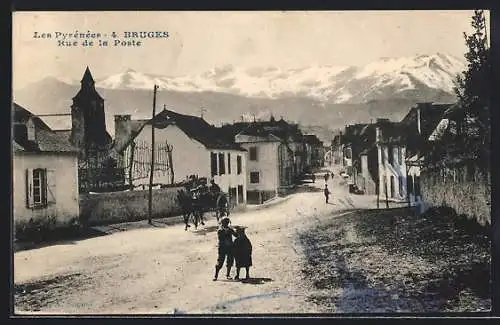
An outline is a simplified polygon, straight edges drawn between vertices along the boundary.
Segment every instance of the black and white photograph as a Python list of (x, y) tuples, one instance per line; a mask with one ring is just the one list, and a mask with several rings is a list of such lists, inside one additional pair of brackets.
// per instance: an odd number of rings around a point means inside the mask
[(488, 316), (492, 310), (491, 225), (491, 105), (490, 11), (470, 10), (332, 11), (16, 11), (12, 13), (12, 217), (12, 307), (14, 315), (209, 315), (374, 315), (471, 313)]

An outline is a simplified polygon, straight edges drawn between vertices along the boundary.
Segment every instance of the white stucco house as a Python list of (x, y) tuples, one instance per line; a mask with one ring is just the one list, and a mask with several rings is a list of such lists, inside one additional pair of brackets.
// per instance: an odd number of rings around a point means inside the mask
[(258, 125), (252, 125), (242, 131), (235, 136), (235, 142), (239, 144), (248, 151), (247, 169), (248, 193), (249, 202), (256, 204), (262, 203), (279, 195), (281, 189), (290, 186), (293, 182), (294, 163), (292, 150), (286, 145), (282, 139)]
[(376, 142), (378, 157), (379, 192), (382, 198), (386, 196), (391, 199), (402, 201), (407, 200), (407, 193), (406, 189), (407, 183), (407, 171), (405, 158), (406, 152), (406, 148), (404, 138), (404, 134), (397, 123), (387, 122), (376, 126)]
[(45, 222), (55, 222), (55, 226), (63, 226), (79, 222), (78, 166), (77, 149), (72, 146), (66, 138), (53, 131), (40, 119), (24, 108), (14, 103), (13, 108), (13, 135), (12, 140), (13, 158), (12, 171), (13, 169), (12, 190), (14, 224), (15, 228), (31, 221)]
[[(152, 126), (155, 130), (155, 165), (160, 167), (155, 169), (152, 183), (165, 185), (182, 182), (190, 175), (212, 179), (220, 186), (223, 191), (231, 194), (235, 199), (235, 204), (246, 204), (247, 180), (246, 173), (247, 153), (244, 148), (220, 134), (219, 129), (207, 123), (203, 118), (181, 114), (165, 109), (150, 120), (132, 120), (130, 115), (115, 115), (115, 143), (114, 148), (123, 159), (127, 160), (131, 159), (131, 151), (135, 150), (133, 159), (135, 166), (132, 174), (139, 175), (125, 180), (132, 183), (134, 188), (141, 189), (149, 184), (150, 151), (152, 140)], [(164, 148), (171, 147), (171, 154)], [(168, 165), (172, 168), (161, 168)]]

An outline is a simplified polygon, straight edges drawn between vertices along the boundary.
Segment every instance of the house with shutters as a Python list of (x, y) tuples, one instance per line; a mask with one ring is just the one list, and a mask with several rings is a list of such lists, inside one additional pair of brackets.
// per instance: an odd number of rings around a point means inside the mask
[(289, 146), (285, 139), (279, 136), (280, 133), (266, 127), (259, 123), (254, 123), (244, 129), (235, 136), (235, 142), (247, 150), (248, 154), (247, 167), (247, 183), (248, 188), (247, 195), (249, 203), (260, 204), (279, 195), (279, 194), (294, 185), (296, 163), (294, 151)]
[(13, 108), (13, 129), (12, 139), (13, 161), (12, 169), (13, 173), (12, 183), (14, 226), (21, 226), (31, 221), (46, 222), (53, 222), (61, 226), (77, 222), (79, 215), (78, 163), (78, 150), (69, 142), (67, 138), (53, 131), (40, 119), (24, 108), (14, 103)]
[(424, 103), (418, 103), (414, 105), (400, 122), (405, 131), (406, 137), (406, 163), (408, 167), (408, 178), (407, 182), (408, 194), (411, 203), (417, 203), (422, 200), (422, 196), (420, 182), (420, 170), (426, 155), (438, 153), (440, 151), (434, 146), (433, 142), (438, 136), (448, 125), (448, 120), (445, 114), (454, 106), (450, 104)]
[(380, 118), (374, 123), (356, 124), (347, 126), (343, 132), (341, 140), (343, 148), (345, 166), (350, 177), (350, 184), (354, 185), (365, 194), (374, 195), (378, 193), (383, 199), (385, 197), (396, 200), (406, 200), (406, 180), (407, 170), (405, 157), (406, 153), (406, 141), (404, 129), (399, 122), (394, 122), (387, 119)]
[[(154, 128), (155, 138), (155, 166), (169, 165), (167, 169), (155, 168), (153, 175), (153, 183), (159, 185), (177, 184), (184, 181), (191, 175), (215, 180), (224, 192), (228, 192), (235, 200), (235, 204), (245, 204), (247, 199), (247, 177), (246, 173), (247, 153), (244, 148), (222, 133), (220, 129), (206, 122), (203, 118), (179, 113), (165, 109), (149, 120), (142, 120), (132, 119), (130, 115), (115, 115), (115, 138), (113, 151), (125, 161), (134, 156), (133, 160), (137, 165), (144, 164), (147, 172), (138, 177), (125, 180), (132, 183), (133, 188), (142, 188), (149, 184), (150, 149), (152, 144), (152, 128)], [(133, 156), (131, 152), (137, 147), (150, 148), (142, 153), (143, 157), (137, 157), (142, 154), (137, 149)], [(168, 157), (162, 154), (161, 146), (168, 146), (169, 150)]]

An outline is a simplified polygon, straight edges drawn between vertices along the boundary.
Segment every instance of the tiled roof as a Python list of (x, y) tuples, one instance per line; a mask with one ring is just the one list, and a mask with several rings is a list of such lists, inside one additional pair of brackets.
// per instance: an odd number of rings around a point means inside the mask
[(405, 141), (407, 135), (404, 128), (400, 123), (396, 122), (384, 122), (375, 124), (380, 128), (382, 137), (380, 141), (387, 143), (400, 143)]
[(420, 108), (420, 112), (421, 126), (422, 137), (427, 138), (430, 136), (443, 117), (446, 111), (448, 111), (454, 105), (450, 104), (436, 104), (427, 103), (423, 104), (419, 104), (411, 108), (407, 115), (402, 119), (401, 123), (405, 129), (407, 134), (413, 136), (418, 136), (417, 113), (417, 107)]
[(226, 133), (235, 135), (239, 133), (249, 135), (258, 135), (271, 134), (279, 138), (283, 141), (302, 142), (303, 138), (303, 134), (297, 124), (291, 124), (282, 119), (279, 120), (247, 122), (237, 122), (232, 125), (227, 125), (222, 127)]
[(215, 126), (209, 124), (203, 119), (199, 117), (181, 114), (170, 110), (164, 110), (146, 123), (152, 125), (156, 128), (164, 128), (170, 125), (175, 125), (190, 137), (201, 143), (206, 147), (210, 149), (224, 149), (245, 151), (242, 147), (234, 142), (234, 139), (228, 139), (225, 133), (221, 132), (220, 128), (216, 128)]
[(54, 132), (60, 136), (68, 140), (70, 139), (71, 135), (71, 130), (53, 130), (53, 132)]
[(322, 143), (316, 135), (312, 134), (305, 134), (304, 137), (306, 142), (312, 144), (321, 145)]
[[(26, 152), (75, 152), (78, 150), (71, 145), (69, 141), (64, 135), (58, 134), (50, 129), (41, 119), (33, 115), (32, 113), (15, 103), (13, 105), (14, 139), (14, 148), (18, 151), (21, 149)], [(26, 127), (25, 122), (26, 124), (31, 117), (35, 126), (35, 141), (31, 141), (27, 139)]]
[(24, 148), (13, 140), (12, 143), (12, 147), (14, 152), (24, 151)]
[[(401, 120), (400, 124), (404, 131), (406, 136), (407, 151), (409, 156), (417, 153), (420, 149), (425, 140), (429, 138), (445, 115), (448, 110), (455, 105), (449, 104), (420, 103), (410, 109), (406, 116)], [(421, 134), (418, 133), (417, 108), (420, 108), (420, 124)]]
[[(82, 78), (81, 82), (82, 86), (80, 90), (78, 92), (73, 98), (74, 99), (78, 99), (78, 98), (87, 96), (96, 97), (102, 100), (103, 100), (102, 96), (98, 93), (94, 86), (95, 82), (88, 67), (87, 67)], [(91, 88), (84, 87), (83, 84), (89, 85), (90, 87)]]

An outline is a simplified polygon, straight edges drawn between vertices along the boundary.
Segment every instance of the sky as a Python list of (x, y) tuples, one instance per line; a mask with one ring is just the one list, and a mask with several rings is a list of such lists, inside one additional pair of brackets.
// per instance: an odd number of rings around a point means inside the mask
[[(281, 68), (298, 68), (313, 65), (363, 65), (382, 57), (399, 57), (420, 54), (447, 53), (462, 59), (466, 49), (462, 33), (471, 31), (470, 22), (472, 11), (332, 11), (216, 12), (212, 11), (180, 12), (122, 12), (13, 12), (13, 89), (20, 89), (28, 84), (49, 76), (78, 81), (83, 74), (85, 67), (89, 66), (95, 78), (99, 79), (131, 69), (142, 72), (171, 76), (199, 74), (219, 66), (230, 65), (243, 67), (270, 66)], [(112, 31), (121, 37), (124, 32), (141, 31), (167, 31), (170, 37), (144, 39), (139, 47), (116, 47), (111, 44), (107, 47), (64, 47), (58, 46), (55, 33), (74, 33), (78, 31), (106, 34), (110, 40)], [(52, 39), (34, 38), (35, 33), (51, 33)]]

